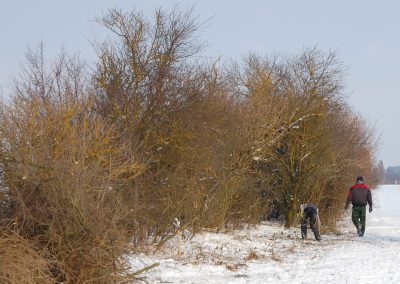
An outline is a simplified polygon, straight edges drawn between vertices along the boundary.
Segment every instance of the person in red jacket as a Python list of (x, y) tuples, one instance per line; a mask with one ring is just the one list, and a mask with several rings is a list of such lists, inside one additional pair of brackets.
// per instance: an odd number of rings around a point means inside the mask
[(368, 186), (364, 183), (364, 179), (361, 175), (356, 178), (356, 184), (353, 185), (348, 192), (348, 196), (346, 201), (345, 210), (347, 210), (349, 204), (352, 203), (353, 206), (352, 211), (352, 220), (357, 229), (357, 234), (361, 237), (363, 236), (365, 231), (366, 217), (366, 205), (369, 204), (369, 213), (373, 212), (372, 211), (372, 197), (371, 192)]

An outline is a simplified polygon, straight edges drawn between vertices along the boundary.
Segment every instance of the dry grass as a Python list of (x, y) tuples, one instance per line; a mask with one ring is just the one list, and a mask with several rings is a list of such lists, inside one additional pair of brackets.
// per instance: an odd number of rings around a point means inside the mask
[(52, 279), (49, 269), (49, 261), (37, 249), (31, 242), (12, 232), (2, 230), (4, 231), (0, 231), (0, 283), (7, 284), (23, 284), (40, 283), (47, 284), (54, 283), (54, 279)]
[(257, 260), (261, 258), (253, 249), (246, 258), (246, 260)]
[(247, 265), (243, 263), (234, 263), (232, 264), (227, 264), (225, 265), (226, 269), (230, 270), (231, 271), (236, 271), (241, 268), (246, 267)]
[(284, 258), (279, 254), (277, 250), (273, 249), (271, 251), (271, 256), (272, 260), (279, 262), (282, 262)]

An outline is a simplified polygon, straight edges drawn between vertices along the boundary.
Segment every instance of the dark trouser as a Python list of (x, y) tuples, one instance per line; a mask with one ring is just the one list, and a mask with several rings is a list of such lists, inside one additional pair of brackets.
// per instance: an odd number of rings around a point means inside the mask
[(366, 223), (366, 206), (364, 205), (353, 205), (352, 212), (352, 220), (354, 225), (355, 225), (358, 231), (359, 228), (360, 223), (361, 225), (361, 234), (363, 235), (365, 231)]
[(317, 212), (316, 208), (308, 207), (304, 209), (304, 215), (301, 221), (301, 234), (303, 239), (307, 238), (307, 221), (309, 218), (310, 222), (310, 227), (314, 234), (316, 240), (320, 240), (321, 238), (318, 230), (317, 219)]

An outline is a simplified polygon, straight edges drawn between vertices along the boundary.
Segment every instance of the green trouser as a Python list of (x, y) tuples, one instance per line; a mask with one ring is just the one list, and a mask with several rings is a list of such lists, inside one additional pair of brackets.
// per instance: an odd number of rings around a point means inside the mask
[(352, 220), (357, 229), (359, 229), (359, 224), (361, 224), (361, 232), (363, 235), (365, 231), (366, 221), (366, 206), (364, 205), (353, 205), (352, 212)]

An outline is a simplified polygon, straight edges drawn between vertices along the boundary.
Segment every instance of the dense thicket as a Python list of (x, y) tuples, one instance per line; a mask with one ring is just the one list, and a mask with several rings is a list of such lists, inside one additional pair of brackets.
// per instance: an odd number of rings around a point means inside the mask
[[(152, 21), (139, 14), (112, 10), (98, 21), (111, 31), (110, 39), (95, 46), (99, 58), (91, 72), (76, 58), (63, 55), (52, 65), (45, 64), (42, 48), (27, 53), (27, 61), (10, 101), (2, 105), (0, 116), (1, 218), (0, 243), (10, 243), (10, 236), (15, 236), (15, 249), (10, 256), (15, 263), (25, 252), (39, 264), (34, 267), (28, 263), (21, 263), (29, 281), (54, 279), (70, 283), (108, 283), (138, 276), (130, 273), (123, 257), (130, 243), (137, 249), (148, 241), (162, 243), (177, 231), (176, 223), (194, 233), (203, 228), (225, 228), (227, 224), (256, 223), (266, 214), (272, 204), (283, 212), (288, 227), (296, 222), (299, 203), (313, 202), (319, 205), (324, 225), (333, 227), (343, 205), (348, 187), (356, 175), (363, 175), (370, 181), (374, 164), (374, 133), (363, 120), (347, 106), (343, 98), (343, 67), (334, 53), (310, 48), (293, 57), (265, 57), (250, 55), (240, 62), (224, 66), (200, 56), (203, 45), (198, 39), (201, 26), (191, 12), (157, 10)], [(0, 273), (6, 283), (15, 283), (15, 271), (0, 263)]]

